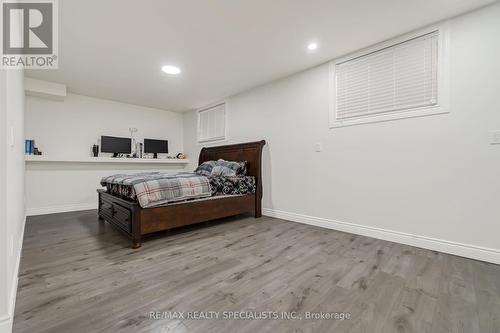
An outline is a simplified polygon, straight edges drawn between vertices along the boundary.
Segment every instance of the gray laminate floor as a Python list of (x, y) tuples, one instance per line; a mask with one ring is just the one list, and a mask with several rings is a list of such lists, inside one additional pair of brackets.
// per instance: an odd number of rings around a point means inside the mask
[[(500, 270), (499, 266), (383, 241), (270, 218), (236, 218), (184, 229), (147, 240), (139, 250), (129, 249), (130, 242), (106, 224), (100, 226), (94, 211), (30, 217), (26, 227), (15, 316), (14, 332), (334, 332), (482, 332), (500, 332)], [(234, 313), (229, 311), (243, 311), (242, 316), (265, 316), (260, 312), (271, 311), (269, 317), (283, 312), (297, 316), (290, 320), (221, 320)], [(317, 314), (335, 312), (350, 313), (350, 320), (306, 320), (307, 311)], [(186, 319), (188, 311), (213, 311), (220, 316), (218, 320)], [(157, 320), (150, 318), (150, 312), (184, 311), (184, 319), (174, 312), (169, 313), (180, 318)]]

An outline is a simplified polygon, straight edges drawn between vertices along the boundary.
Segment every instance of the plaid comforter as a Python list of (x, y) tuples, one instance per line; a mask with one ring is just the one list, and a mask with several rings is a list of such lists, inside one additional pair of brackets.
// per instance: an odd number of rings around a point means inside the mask
[(146, 208), (168, 203), (190, 199), (207, 197), (211, 196), (210, 184), (208, 178), (191, 173), (182, 173), (170, 174), (158, 172), (148, 172), (150, 173), (126, 174), (118, 174), (102, 178), (101, 183), (102, 186), (124, 188), (133, 188), (134, 194), (141, 207)]

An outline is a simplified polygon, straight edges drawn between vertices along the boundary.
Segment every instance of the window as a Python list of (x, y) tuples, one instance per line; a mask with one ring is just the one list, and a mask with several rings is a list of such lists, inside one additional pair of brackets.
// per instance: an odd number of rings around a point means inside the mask
[(205, 142), (225, 140), (226, 136), (226, 103), (221, 103), (214, 106), (212, 106), (199, 110), (198, 111), (198, 142)]
[(374, 47), (369, 50), (331, 63), (332, 94), (330, 123), (331, 127), (347, 126), (356, 124), (435, 114), (447, 112), (445, 107), (446, 101), (444, 82), (445, 57), (444, 38), (442, 38), (442, 29), (437, 29)]

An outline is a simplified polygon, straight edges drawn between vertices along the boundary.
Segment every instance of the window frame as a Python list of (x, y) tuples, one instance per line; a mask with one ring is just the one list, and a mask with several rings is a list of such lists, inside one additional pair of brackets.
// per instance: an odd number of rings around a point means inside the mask
[[(216, 143), (223, 142), (228, 140), (228, 104), (226, 100), (211, 104), (196, 110), (197, 124), (197, 143), (201, 145), (202, 144)], [(224, 104), (224, 137), (217, 137), (206, 139), (200, 139), (201, 133), (201, 119), (200, 114), (205, 111), (215, 108)]]
[[(358, 51), (336, 59), (329, 62), (329, 125), (330, 129), (334, 128), (402, 119), (449, 113), (450, 83), (449, 27), (449, 22), (432, 26), (414, 31)], [(367, 115), (360, 118), (339, 120), (336, 116), (336, 85), (336, 65), (348, 61), (385, 49), (422, 36), (433, 32), (438, 32), (438, 52), (437, 75), (437, 95), (438, 103), (435, 105), (411, 109), (407, 109), (390, 112), (383, 114)]]

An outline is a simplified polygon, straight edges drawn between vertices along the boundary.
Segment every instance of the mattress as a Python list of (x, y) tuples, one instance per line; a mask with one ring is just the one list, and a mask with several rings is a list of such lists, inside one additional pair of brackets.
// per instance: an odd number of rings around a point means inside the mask
[(123, 196), (128, 195), (128, 197), (136, 199), (140, 206), (144, 208), (150, 207), (172, 202), (211, 196), (210, 186), (208, 178), (191, 173), (182, 172), (174, 174), (162, 172), (143, 172), (145, 173), (127, 174), (117, 174), (101, 178), (101, 185), (107, 187), (111, 187), (109, 193), (119, 193)]
[[(207, 177), (210, 185), (210, 190), (211, 196), (207, 199), (216, 197), (223, 197), (235, 195), (243, 195), (255, 193), (256, 189), (255, 177), (251, 176), (245, 176), (225, 177), (221, 176), (213, 177)], [(116, 184), (104, 182), (101, 184), (106, 187), (107, 193), (123, 198), (137, 202), (137, 197), (133, 186), (128, 184)], [(203, 198), (190, 198), (189, 201), (206, 199), (207, 197)], [(169, 202), (163, 202), (160, 204), (149, 206), (151, 207), (166, 204)], [(185, 200), (179, 202), (185, 202)]]

